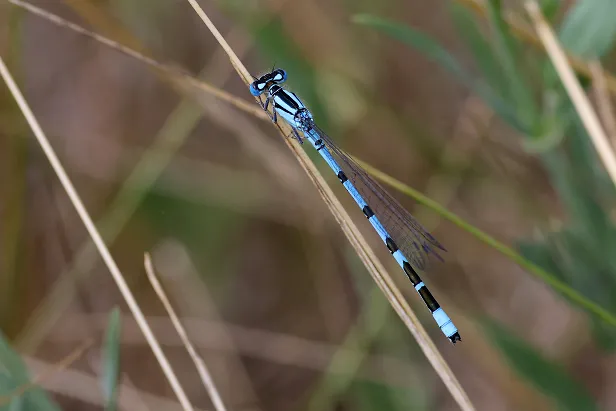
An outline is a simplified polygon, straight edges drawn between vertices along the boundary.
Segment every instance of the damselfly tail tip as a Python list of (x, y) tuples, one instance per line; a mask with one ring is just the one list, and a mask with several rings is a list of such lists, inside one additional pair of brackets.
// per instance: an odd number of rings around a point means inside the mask
[(448, 337), (453, 344), (456, 344), (457, 341), (461, 341), (461, 337), (459, 333), (457, 332), (452, 335)]

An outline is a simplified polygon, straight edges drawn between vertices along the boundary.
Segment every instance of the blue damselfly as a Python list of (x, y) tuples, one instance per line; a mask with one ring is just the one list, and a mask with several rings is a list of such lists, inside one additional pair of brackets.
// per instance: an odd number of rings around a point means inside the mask
[[(457, 329), (449, 317), (440, 306), (420, 277), (417, 272), (425, 269), (427, 258), (432, 255), (440, 259), (437, 249), (445, 251), (441, 244), (407, 211), (371, 177), (347, 154), (332, 141), (315, 123), (312, 115), (295, 93), (288, 91), (281, 86), (287, 79), (287, 73), (281, 69), (276, 69), (254, 80), (250, 87), (251, 94), (257, 97), (266, 94), (266, 99), (262, 106), (275, 124), (279, 116), (291, 126), (294, 137), (301, 143), (307, 138), (324, 159), (359, 206), (424, 301), (442, 331), (454, 344), (461, 339)], [(272, 111), (268, 111), (271, 103)]]

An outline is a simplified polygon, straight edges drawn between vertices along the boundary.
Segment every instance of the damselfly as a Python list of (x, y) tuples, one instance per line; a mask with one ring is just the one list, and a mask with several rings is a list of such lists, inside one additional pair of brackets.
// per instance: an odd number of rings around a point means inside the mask
[[(437, 249), (445, 250), (434, 237), (348, 155), (341, 149), (321, 130), (316, 126), (312, 115), (295, 93), (286, 90), (280, 85), (287, 80), (287, 73), (281, 69), (276, 69), (256, 79), (250, 86), (250, 93), (256, 97), (266, 94), (266, 99), (262, 106), (275, 124), (279, 116), (291, 126), (295, 138), (302, 144), (303, 139), (299, 132), (311, 143), (324, 159), (359, 206), (415, 288), (429, 309), (441, 330), (454, 344), (461, 339), (457, 329), (451, 320), (432, 295), (417, 273), (425, 268), (427, 257), (432, 255), (440, 259)], [(272, 112), (268, 111), (272, 103)]]

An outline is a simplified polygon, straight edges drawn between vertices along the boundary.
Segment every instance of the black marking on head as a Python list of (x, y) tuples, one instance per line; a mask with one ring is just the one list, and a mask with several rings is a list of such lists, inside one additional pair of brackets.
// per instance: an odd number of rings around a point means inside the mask
[(371, 206), (366, 205), (362, 210), (366, 217), (369, 219), (374, 216), (374, 213), (370, 207)]
[(440, 306), (436, 300), (432, 295), (426, 286), (424, 286), (418, 290), (418, 292), (430, 310), (432, 312), (433, 312), (440, 308)]
[(340, 171), (337, 175), (340, 181), (340, 182), (344, 184), (348, 179), (346, 175), (343, 171)]
[(387, 237), (386, 240), (386, 245), (389, 250), (392, 254), (396, 252), (399, 248), (398, 247), (393, 240), (389, 237)]
[(286, 73), (284, 70), (280, 69), (275, 69), (277, 70), (273, 70), (271, 74), (272, 76), (272, 80), (278, 83), (280, 82), (284, 82), (286, 79)]
[(420, 283), (421, 279), (417, 273), (410, 264), (406, 261), (404, 261), (403, 265), (403, 269), (409, 279), (414, 286)]

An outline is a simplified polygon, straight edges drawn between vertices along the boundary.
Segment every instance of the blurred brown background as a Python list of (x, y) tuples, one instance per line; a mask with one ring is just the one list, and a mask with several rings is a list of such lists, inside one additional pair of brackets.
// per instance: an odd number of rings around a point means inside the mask
[[(1, 52), (99, 229), (195, 406), (205, 410), (213, 407), (143, 270), (143, 252), (150, 252), (164, 286), (209, 368), (229, 410), (453, 410), (459, 407), (372, 281), (315, 190), (272, 126), (189, 86), (179, 87), (144, 63), (6, 2), (0, 6)], [(352, 23), (351, 16), (359, 12), (389, 17), (436, 39), (479, 79), (482, 72), (452, 22), (447, 1), (217, 1), (202, 0), (200, 4), (255, 76), (276, 64), (289, 72), (288, 87), (305, 97), (319, 124), (347, 151), (432, 198), (479, 229), (511, 246), (562, 226), (566, 214), (543, 167), (522, 141), (481, 99), (426, 56), (383, 35)], [(103, 337), (110, 310), (118, 305), (122, 310), (120, 410), (180, 409), (172, 391), (73, 208), (5, 86), (0, 91), (0, 314), (3, 334), (36, 375), (92, 337), (95, 344), (74, 363), (40, 383), (63, 410), (103, 410), (99, 382)], [(432, 231), (448, 250), (445, 263), (434, 263), (423, 278), (461, 331), (463, 342), (453, 347), (441, 334), (421, 302), (363, 216), (322, 163), (317, 164), (385, 264), (478, 410), (545, 410), (559, 407), (542, 389), (520, 375), (485, 332), (481, 322), (488, 317), (564, 368), (605, 410), (614, 407), (612, 356), (595, 347), (585, 314), (500, 253), (395, 190), (389, 190)], [(215, 40), (184, 0), (43, 0), (30, 3), (195, 76), (244, 100), (251, 99)]]

